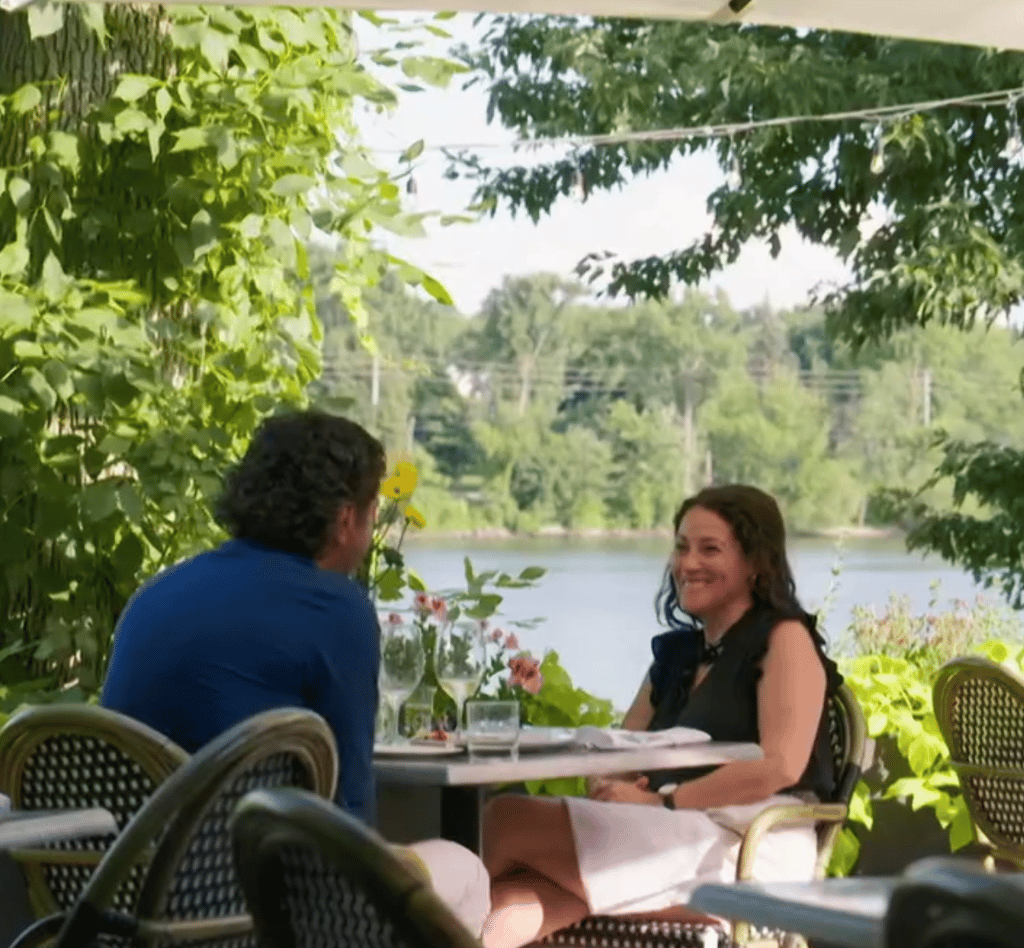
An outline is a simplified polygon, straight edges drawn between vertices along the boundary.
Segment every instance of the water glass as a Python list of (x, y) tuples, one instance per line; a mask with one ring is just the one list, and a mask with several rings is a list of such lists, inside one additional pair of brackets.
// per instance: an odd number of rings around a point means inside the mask
[(433, 707), (436, 688), (432, 686), (420, 685), (409, 697), (404, 706), (406, 736), (411, 738), (427, 736), (433, 729)]
[(466, 721), (465, 738), (470, 760), (478, 758), (480, 754), (488, 751), (507, 752), (513, 760), (517, 760), (520, 735), (520, 706), (518, 701), (468, 701), (465, 706), (466, 710)]

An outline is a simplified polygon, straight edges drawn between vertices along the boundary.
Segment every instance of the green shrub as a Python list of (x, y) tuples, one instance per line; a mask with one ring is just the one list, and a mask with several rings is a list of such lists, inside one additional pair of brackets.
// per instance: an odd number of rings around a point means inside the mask
[[(979, 596), (974, 603), (956, 601), (951, 610), (935, 611), (935, 601), (927, 615), (914, 615), (905, 599), (893, 599), (883, 616), (866, 609), (857, 609), (845, 643), (854, 653), (840, 662), (841, 670), (863, 709), (869, 736), (876, 739), (886, 735), (892, 738), (911, 775), (893, 780), (873, 799), (896, 799), (913, 810), (932, 809), (938, 822), (948, 833), (951, 852), (975, 840), (973, 826), (936, 721), (932, 700), (933, 677), (945, 662), (959, 655), (978, 654), (1007, 665), (1019, 673), (1024, 670), (1020, 620), (1014, 613)], [(847, 826), (836, 847), (828, 872), (833, 875), (847, 875), (856, 861), (860, 844), (852, 829)], [(872, 795), (865, 780), (857, 785), (849, 817), (870, 831), (873, 822)]]

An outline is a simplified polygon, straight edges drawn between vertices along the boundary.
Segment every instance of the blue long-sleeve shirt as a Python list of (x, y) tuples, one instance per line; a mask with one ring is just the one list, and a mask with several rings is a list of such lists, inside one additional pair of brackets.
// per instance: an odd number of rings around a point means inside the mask
[(119, 620), (101, 704), (136, 719), (163, 733), (191, 754), (235, 724), (255, 714), (280, 707), (304, 707), (319, 713), (331, 726), (338, 746), (340, 773), (336, 803), (371, 825), (374, 820), (373, 742), (380, 654), (375, 612), (363, 588), (347, 577), (318, 568), (311, 560), (244, 541), (233, 540), (163, 572), (136, 591)]

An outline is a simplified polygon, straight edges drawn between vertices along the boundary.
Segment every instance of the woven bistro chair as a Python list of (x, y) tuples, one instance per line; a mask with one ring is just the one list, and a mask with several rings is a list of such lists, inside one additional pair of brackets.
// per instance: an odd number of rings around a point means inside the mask
[[(147, 726), (114, 711), (86, 704), (60, 704), (28, 708), (12, 717), (0, 731), (0, 792), (10, 798), (13, 811), (103, 808), (112, 814), (120, 831), (126, 826), (162, 782), (188, 760), (188, 754), (167, 738)], [(72, 908), (112, 841), (112, 836), (62, 841), (42, 846), (15, 850), (10, 853), (23, 871), (31, 907), (38, 918)], [(128, 872), (117, 894), (118, 905), (132, 906), (138, 895), (142, 869), (139, 865)]]
[(971, 817), (977, 831), (992, 848), (992, 855), (1024, 869), (1024, 678), (1003, 666), (984, 658), (971, 656), (953, 659), (939, 670), (933, 688), (934, 708), (941, 735), (946, 743)]
[[(91, 944), (136, 946), (152, 944), (245, 948), (255, 945), (252, 926), (234, 870), (228, 820), (241, 797), (257, 788), (289, 786), (304, 788), (324, 797), (333, 796), (338, 776), (338, 759), (332, 731), (320, 716), (303, 709), (280, 709), (261, 713), (235, 726), (200, 750), (162, 784), (112, 844), (71, 910), (43, 920), (26, 933), (26, 944), (38, 945), (43, 937), (54, 934), (57, 948), (81, 948)], [(135, 905), (118, 904), (116, 896), (127, 874), (141, 861), (146, 865)]]
[[(873, 764), (874, 742), (868, 738), (862, 711), (852, 691), (842, 684), (828, 706), (829, 734), (837, 780), (837, 792), (832, 800), (820, 803), (773, 805), (762, 811), (751, 823), (743, 837), (738, 854), (736, 881), (751, 880), (756, 852), (766, 834), (779, 825), (803, 822), (817, 824), (819, 846), (813, 878), (823, 878), (848, 812), (848, 806), (861, 774)], [(579, 948), (704, 948), (711, 946), (782, 946), (790, 948), (802, 943), (798, 936), (779, 932), (756, 932), (744, 921), (733, 923), (731, 935), (719, 926), (683, 923), (656, 916), (624, 915), (620, 916), (592, 916), (548, 936), (540, 944)]]
[(257, 791), (243, 799), (231, 821), (237, 871), (252, 915), (261, 948), (480, 948), (480, 943), (433, 891), (429, 880), (397, 857), (380, 837), (344, 811), (307, 793), (293, 790)]
[(1018, 948), (1024, 941), (1024, 874), (1014, 873), (990, 874), (980, 864), (946, 856), (926, 859), (911, 866), (892, 892), (883, 924), (885, 948)]

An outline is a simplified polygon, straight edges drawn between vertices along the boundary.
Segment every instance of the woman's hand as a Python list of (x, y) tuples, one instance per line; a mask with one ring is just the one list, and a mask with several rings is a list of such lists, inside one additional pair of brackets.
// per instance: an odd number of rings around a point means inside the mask
[(588, 781), (588, 789), (590, 798), (598, 801), (656, 805), (662, 805), (661, 795), (648, 790), (648, 778), (643, 776), (634, 781), (628, 781), (615, 779), (593, 778)]

